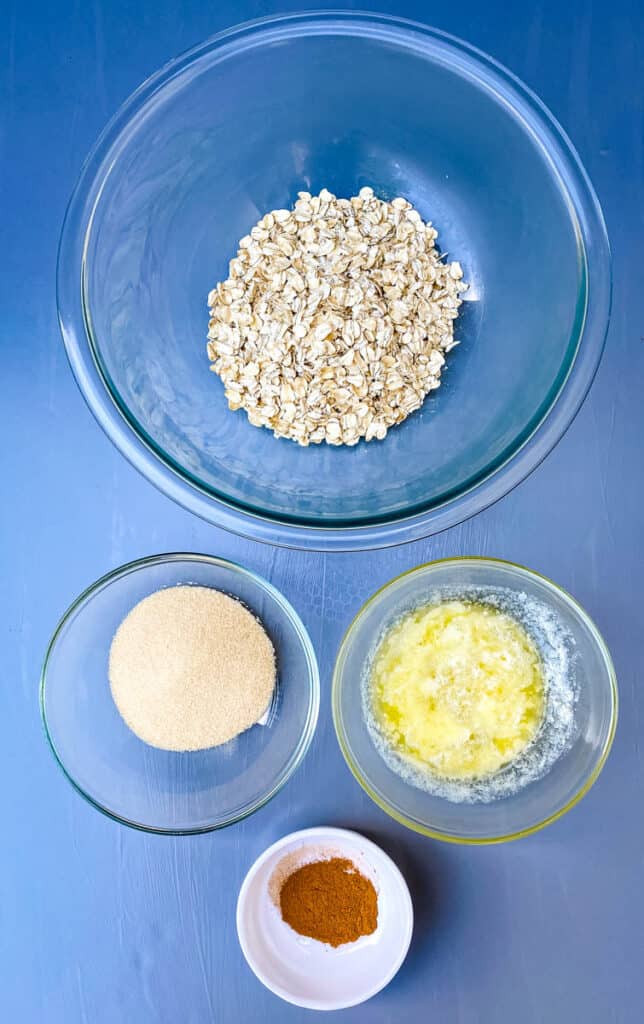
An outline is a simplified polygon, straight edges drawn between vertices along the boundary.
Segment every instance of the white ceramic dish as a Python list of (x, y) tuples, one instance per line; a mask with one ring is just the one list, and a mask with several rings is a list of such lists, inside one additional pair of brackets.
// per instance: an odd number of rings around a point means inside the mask
[[(370, 998), (386, 986), (398, 971), (408, 951), (413, 927), (413, 910), (408, 887), (397, 866), (379, 847), (356, 832), (336, 828), (316, 827), (287, 835), (267, 849), (254, 863), (242, 884), (237, 905), (237, 929), (242, 950), (249, 965), (260, 981), (277, 996), (295, 1005), (315, 1010), (336, 1010), (356, 1005)], [(373, 881), (378, 893), (378, 926), (376, 932), (353, 943), (335, 948), (300, 936), (284, 923), (270, 896), (269, 885), (272, 874), (285, 856), (302, 854), (302, 860), (315, 859), (316, 853), (342, 855), (352, 860)]]

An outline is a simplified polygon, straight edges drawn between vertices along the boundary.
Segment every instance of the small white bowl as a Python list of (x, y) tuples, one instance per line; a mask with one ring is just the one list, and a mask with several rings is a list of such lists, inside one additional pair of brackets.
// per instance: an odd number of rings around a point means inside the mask
[[(413, 927), (413, 908), (407, 884), (393, 861), (377, 845), (355, 832), (338, 828), (317, 827), (291, 833), (269, 847), (254, 863), (243, 882), (237, 903), (237, 929), (242, 950), (249, 965), (260, 981), (277, 996), (297, 1006), (319, 1010), (337, 1010), (362, 1003), (385, 987), (398, 971), (408, 951)], [(354, 862), (360, 871), (372, 880), (378, 893), (378, 925), (374, 934), (336, 948), (299, 935), (284, 922), (270, 895), (269, 886), (271, 877), (282, 860), (289, 855), (301, 856), (303, 861), (330, 854), (346, 857)]]

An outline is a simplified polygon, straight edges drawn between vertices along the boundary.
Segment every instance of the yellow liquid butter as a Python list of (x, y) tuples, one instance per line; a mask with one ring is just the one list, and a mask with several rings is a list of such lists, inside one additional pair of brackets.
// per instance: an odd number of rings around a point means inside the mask
[(465, 780), (489, 776), (517, 757), (530, 744), (540, 726), (544, 714), (545, 688), (540, 656), (530, 636), (514, 618), (492, 606), (462, 601), (451, 601), (415, 610), (396, 623), (384, 637), (375, 655), (370, 678), (371, 709), (384, 741), (401, 755), (437, 776)]

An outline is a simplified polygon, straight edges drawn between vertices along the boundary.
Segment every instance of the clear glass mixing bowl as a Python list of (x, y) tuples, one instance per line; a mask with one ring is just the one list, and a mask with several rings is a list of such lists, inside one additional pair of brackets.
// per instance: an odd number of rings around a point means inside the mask
[[(594, 623), (576, 601), (556, 584), (528, 569), (498, 560), (468, 557), (442, 560), (423, 565), (397, 577), (374, 594), (359, 611), (343, 639), (335, 665), (332, 694), (333, 715), (339, 744), (353, 774), (368, 794), (382, 809), (406, 826), (431, 837), (453, 842), (477, 844), (498, 842), (527, 836), (562, 816), (586, 794), (601, 771), (610, 750), (616, 728), (618, 700), (616, 680), (610, 654)], [(487, 588), (498, 588), (535, 599), (552, 612), (570, 637), (570, 669), (577, 694), (572, 742), (542, 777), (506, 797), (485, 803), (455, 803), (410, 784), (388, 766), (376, 747), (364, 718), (361, 685), (364, 672), (382, 632), (399, 616), (447, 591), (451, 596), (474, 590), (484, 594)]]
[[(105, 130), (86, 162), (68, 210), (60, 246), (58, 289), (60, 322), (73, 371), (96, 418), (123, 453), (158, 487), (206, 520), (263, 541), (323, 549), (371, 547), (410, 540), (452, 525), (497, 499), (530, 472), (559, 439), (578, 410), (598, 365), (608, 320), (611, 284), (608, 242), (598, 201), (570, 141), (538, 99), (504, 68), (464, 43), (420, 25), (374, 14), (300, 14), (246, 25), (215, 37), (163, 68), (130, 97)], [(451, 353), (441, 388), (385, 440), (343, 449), (321, 445), (304, 449), (249, 425), (244, 412), (229, 412), (220, 381), (210, 371), (205, 349), (208, 292), (226, 273), (238, 241), (264, 212), (293, 203), (299, 189), (354, 195), (365, 184), (387, 199), (402, 194), (437, 226), (441, 248), (462, 263), (470, 288), (455, 331), (462, 344)]]
[[(171, 554), (150, 557), (122, 566), (96, 582), (78, 598), (61, 619), (47, 650), (41, 681), (41, 707), (46, 734), (54, 754), (70, 782), (94, 806), (119, 822), (147, 831), (176, 835), (205, 832), (239, 821), (261, 807), (282, 788), (303, 759), (315, 730), (319, 707), (319, 678), (316, 658), (306, 630), (288, 601), (269, 582), (231, 562), (205, 555)], [(190, 584), (212, 587), (238, 598), (260, 618), (274, 645), (277, 663), (277, 688), (266, 725), (256, 725), (224, 745), (207, 750), (181, 753), (156, 749), (139, 740), (122, 719), (112, 698), (108, 676), (109, 650), (114, 633), (126, 615), (140, 600), (162, 587)]]

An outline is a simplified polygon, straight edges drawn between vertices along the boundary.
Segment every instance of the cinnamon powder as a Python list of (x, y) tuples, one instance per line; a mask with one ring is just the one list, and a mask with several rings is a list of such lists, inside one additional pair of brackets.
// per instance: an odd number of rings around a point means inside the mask
[(282, 918), (292, 928), (300, 934), (337, 947), (374, 932), (378, 922), (378, 899), (373, 883), (359, 872), (355, 865), (348, 859), (339, 856), (304, 864), (288, 876), (280, 889), (279, 902)]

